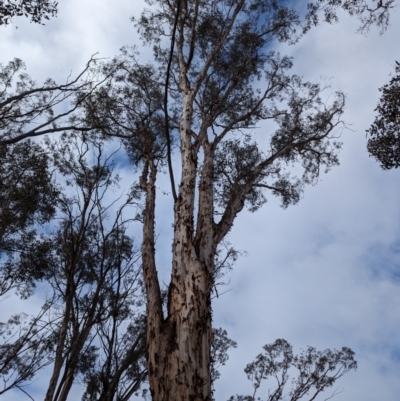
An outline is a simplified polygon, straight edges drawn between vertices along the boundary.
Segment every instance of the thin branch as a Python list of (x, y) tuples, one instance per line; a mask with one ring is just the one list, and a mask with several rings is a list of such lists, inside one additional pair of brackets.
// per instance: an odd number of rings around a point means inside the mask
[(33, 401), (35, 401), (33, 397), (29, 395), (26, 391), (21, 388), (21, 386), (16, 385), (15, 387), (17, 388), (25, 394)]
[(337, 389), (335, 389), (331, 396), (330, 396), (323, 401), (327, 401), (331, 399), (335, 396), (344, 392), (344, 390), (342, 387), (341, 391), (339, 386)]
[(175, 203), (177, 200), (177, 195), (175, 187), (175, 183), (172, 165), (171, 154), (171, 141), (169, 129), (168, 102), (168, 95), (169, 79), (172, 61), (174, 49), (176, 31), (180, 12), (181, 0), (178, 0), (178, 2), (172, 34), (171, 41), (171, 45), (169, 58), (167, 67), (165, 87), (164, 101), (165, 121), (165, 130), (167, 145), (167, 155), (169, 174), (171, 183), (171, 187), (173, 196)]
[(72, 131), (87, 132), (104, 127), (87, 127), (67, 126), (64, 127), (58, 127), (36, 132), (33, 130), (10, 139), (1, 140), (0, 145), (4, 145), (15, 144), (23, 140), (23, 139), (41, 136), (46, 134), (59, 132), (64, 131)]

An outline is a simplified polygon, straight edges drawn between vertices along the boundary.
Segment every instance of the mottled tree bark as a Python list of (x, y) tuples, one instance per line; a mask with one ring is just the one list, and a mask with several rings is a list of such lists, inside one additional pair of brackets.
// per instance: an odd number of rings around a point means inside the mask
[(192, 108), (192, 100), (189, 93), (185, 98), (180, 129), (181, 136), (182, 176), (179, 194), (174, 210), (175, 215), (172, 266), (172, 275), (168, 298), (167, 316), (163, 317), (160, 292), (154, 260), (154, 243), (155, 167), (150, 163), (146, 164), (145, 172), (142, 178), (142, 187), (146, 192), (146, 201), (142, 252), (143, 256), (143, 268), (146, 285), (148, 318), (147, 329), (148, 355), (148, 369), (150, 385), (153, 400), (211, 400), (210, 364), (211, 332), (211, 308), (210, 293), (212, 282), (211, 275), (213, 259), (213, 252), (210, 246), (204, 247), (202, 238), (207, 238), (212, 244), (212, 216), (208, 212), (212, 204), (212, 193), (204, 186), (208, 195), (204, 200), (208, 204), (201, 208), (204, 216), (195, 233), (194, 227), (194, 200), (196, 188), (197, 156), (192, 149), (190, 129)]

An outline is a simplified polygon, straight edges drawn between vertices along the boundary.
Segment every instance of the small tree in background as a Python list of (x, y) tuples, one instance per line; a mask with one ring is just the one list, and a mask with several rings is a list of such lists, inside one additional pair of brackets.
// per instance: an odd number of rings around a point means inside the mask
[[(286, 340), (278, 339), (274, 343), (263, 346), (264, 352), (256, 357), (255, 361), (247, 365), (245, 371), (255, 390), (252, 395), (244, 396), (240, 395), (232, 396), (229, 401), (251, 401), (260, 400), (271, 401), (286, 400), (295, 401), (304, 400), (313, 401), (321, 393), (335, 385), (336, 381), (349, 371), (357, 368), (357, 364), (354, 358), (354, 352), (347, 347), (343, 347), (340, 351), (333, 350), (317, 351), (314, 347), (309, 347), (298, 355), (294, 355), (292, 347)], [(265, 397), (255, 397), (260, 390), (262, 382), (270, 379), (274, 381), (273, 388), (269, 382), (269, 389)], [(340, 393), (336, 388), (328, 399)], [(290, 374), (293, 370), (298, 374), (290, 380)]]
[[(111, 155), (104, 156), (102, 143), (64, 136), (59, 142), (49, 141), (46, 151), (40, 146), (25, 142), (3, 148), (8, 161), (13, 157), (8, 177), (11, 181), (2, 196), (9, 202), (1, 205), (5, 233), (2, 237), (3, 256), (0, 267), (2, 295), (14, 289), (25, 299), (32, 295), (37, 284), (41, 282), (41, 290), (46, 296), (46, 302), (37, 316), (30, 318), (25, 314), (14, 315), (5, 323), (0, 323), (0, 377), (4, 385), (0, 390), (0, 395), (14, 388), (27, 392), (26, 385), (44, 367), (51, 365), (50, 377), (45, 400), (65, 401), (78, 377), (85, 383), (87, 400), (128, 400), (134, 391), (138, 390), (146, 377), (144, 335), (143, 296), (138, 263), (139, 255), (131, 237), (126, 234), (126, 225), (133, 219), (124, 219), (123, 212), (133, 199), (131, 193), (115, 212), (115, 219), (108, 222), (115, 199), (108, 206), (104, 198), (115, 189), (118, 181), (112, 170)], [(48, 170), (48, 165), (52, 166), (59, 178), (63, 177), (64, 183), (75, 191), (75, 196), (68, 194), (59, 186), (54, 186), (53, 177)], [(45, 221), (50, 224), (41, 237), (31, 227)], [(15, 156), (21, 148), (29, 151), (29, 158), (19, 158), (19, 164), (15, 162)], [(20, 202), (29, 202), (26, 207)], [(30, 228), (27, 234), (22, 230)], [(31, 162), (38, 159), (37, 165)]]

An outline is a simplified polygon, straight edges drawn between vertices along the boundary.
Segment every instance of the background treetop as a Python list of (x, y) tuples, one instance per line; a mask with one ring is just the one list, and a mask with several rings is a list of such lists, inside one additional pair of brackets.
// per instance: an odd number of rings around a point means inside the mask
[(0, 0), (0, 25), (8, 25), (12, 22), (14, 17), (24, 17), (29, 18), (30, 22), (43, 24), (43, 19), (49, 20), (52, 17), (56, 17), (58, 10), (58, 2), (49, 0)]
[(379, 162), (382, 168), (386, 170), (400, 167), (400, 64), (396, 61), (395, 72), (389, 83), (380, 88), (381, 96), (378, 105), (376, 109), (377, 115), (371, 127), (367, 130), (368, 140), (367, 148), (369, 153)]

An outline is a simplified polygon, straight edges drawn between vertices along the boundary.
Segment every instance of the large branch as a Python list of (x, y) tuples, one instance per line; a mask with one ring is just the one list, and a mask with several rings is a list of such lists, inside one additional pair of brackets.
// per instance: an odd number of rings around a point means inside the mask
[(97, 60), (92, 56), (90, 60), (87, 62), (86, 66), (82, 72), (72, 81), (66, 84), (60, 85), (48, 86), (44, 86), (39, 88), (35, 88), (27, 91), (21, 92), (20, 94), (8, 97), (2, 102), (0, 102), (0, 109), (6, 105), (13, 102), (21, 100), (30, 96), (34, 94), (45, 92), (49, 92), (58, 91), (64, 92), (75, 91), (89, 84), (88, 82), (83, 83), (80, 87), (73, 87), (87, 71), (90, 67), (91, 63)]
[(163, 320), (162, 300), (155, 259), (155, 240), (154, 236), (155, 220), (155, 203), (156, 193), (155, 186), (157, 170), (153, 160), (150, 157), (145, 164), (140, 182), (141, 187), (145, 192), (145, 205), (143, 223), (142, 258), (142, 266), (147, 296), (148, 324), (154, 325), (156, 330)]
[(292, 137), (290, 142), (277, 151), (269, 157), (255, 166), (253, 171), (246, 183), (240, 187), (237, 185), (238, 189), (237, 192), (232, 191), (225, 210), (219, 223), (215, 224), (214, 239), (216, 244), (220, 243), (232, 227), (237, 214), (243, 209), (246, 197), (254, 187), (258, 180), (263, 171), (269, 166), (270, 166), (278, 159), (292, 151), (295, 150), (300, 154), (306, 149), (308, 151), (314, 151), (313, 147), (307, 148), (307, 145), (320, 142), (326, 138), (340, 122), (333, 123), (332, 121), (336, 115), (341, 113), (340, 109), (335, 109), (331, 114), (325, 130), (322, 134), (318, 135), (316, 134), (304, 140), (295, 140), (294, 136)]
[(182, 0), (178, 0), (178, 4), (175, 17), (171, 40), (170, 52), (167, 66), (165, 87), (164, 98), (165, 129), (166, 140), (167, 144), (167, 161), (172, 193), (175, 203), (177, 200), (177, 195), (175, 185), (174, 175), (173, 171), (171, 153), (171, 141), (169, 129), (168, 103), (168, 93), (170, 72), (172, 63), (174, 48), (176, 31), (180, 14), (181, 4)]
[(197, 223), (195, 241), (194, 241), (199, 259), (205, 266), (212, 267), (213, 265), (214, 255), (216, 247), (213, 240), (213, 233), (214, 227), (213, 220), (214, 212), (213, 197), (214, 155), (212, 146), (209, 144), (207, 139), (203, 139), (203, 145), (204, 155), (203, 166), (199, 183), (199, 197), (197, 219)]
[(88, 132), (97, 129), (104, 128), (95, 126), (93, 127), (82, 127), (71, 125), (67, 126), (47, 129), (42, 131), (32, 130), (26, 133), (22, 134), (10, 139), (0, 140), (0, 145), (4, 145), (15, 144), (27, 138), (30, 138), (58, 132), (67, 131)]
[(251, 176), (243, 187), (242, 187), (235, 193), (232, 191), (231, 195), (221, 219), (219, 223), (215, 224), (214, 235), (214, 240), (216, 244), (219, 244), (224, 238), (230, 230), (238, 213), (243, 209), (247, 195), (251, 190), (259, 175), (266, 166), (271, 164), (293, 148), (295, 145), (291, 143), (272, 155), (263, 162), (256, 166)]

